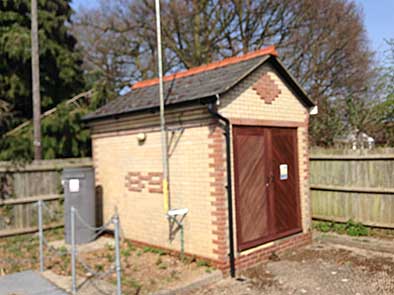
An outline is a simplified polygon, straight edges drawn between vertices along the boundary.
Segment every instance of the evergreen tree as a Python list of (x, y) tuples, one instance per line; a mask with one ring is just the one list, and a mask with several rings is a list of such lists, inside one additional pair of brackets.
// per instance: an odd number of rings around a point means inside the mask
[[(83, 86), (83, 79), (81, 67), (82, 62), (79, 53), (75, 51), (76, 40), (69, 32), (70, 17), (73, 11), (70, 6), (70, 0), (38, 0), (38, 9), (39, 42), (40, 54), (40, 72), (42, 111), (52, 108), (62, 101), (68, 99), (82, 90)], [(9, 126), (0, 130), (0, 135), (17, 124), (32, 117), (31, 65), (30, 12), (30, 0), (0, 0), (0, 99), (6, 103), (14, 115), (8, 124), (0, 124), (0, 126)]]

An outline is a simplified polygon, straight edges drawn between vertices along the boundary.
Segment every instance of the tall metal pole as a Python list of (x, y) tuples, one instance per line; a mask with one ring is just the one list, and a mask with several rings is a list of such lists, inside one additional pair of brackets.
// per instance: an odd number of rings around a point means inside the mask
[(156, 16), (157, 45), (158, 57), (158, 65), (159, 85), (160, 107), (160, 113), (161, 135), (162, 156), (163, 184), (164, 210), (166, 214), (170, 207), (169, 193), (168, 160), (167, 134), (166, 130), (164, 108), (163, 80), (162, 54), (161, 32), (160, 11), (160, 0), (155, 0)]
[(34, 147), (34, 159), (39, 161), (42, 157), (41, 140), (41, 106), (40, 89), (39, 66), (39, 52), (38, 37), (37, 4), (37, 0), (31, 0), (31, 40), (32, 46), (31, 50), (32, 64), (32, 84), (33, 106), (33, 115), (34, 137), (33, 143)]
[(71, 262), (72, 282), (72, 288), (71, 286), (72, 295), (76, 295), (77, 293), (76, 272), (76, 226), (75, 221), (76, 223), (75, 216), (75, 210), (77, 210), (73, 207), (72, 206), (70, 210), (71, 212), (70, 216), (71, 220)]
[(116, 214), (113, 220), (113, 221), (115, 228), (115, 251), (116, 261), (115, 261), (117, 284), (117, 295), (121, 295), (122, 294), (121, 287), (121, 269), (120, 250), (120, 233), (119, 220), (119, 216)]
[(43, 244), (44, 246), (43, 240), (44, 236), (43, 235), (43, 216), (42, 209), (43, 205), (42, 200), (39, 200), (38, 203), (38, 218), (39, 236), (39, 249), (40, 267), (40, 272), (44, 272), (44, 261)]

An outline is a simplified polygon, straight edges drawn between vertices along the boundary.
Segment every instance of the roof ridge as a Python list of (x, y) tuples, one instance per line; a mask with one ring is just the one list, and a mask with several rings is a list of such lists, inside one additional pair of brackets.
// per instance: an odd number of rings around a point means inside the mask
[[(191, 68), (191, 69), (168, 75), (163, 77), (163, 81), (169, 81), (177, 78), (181, 78), (194, 75), (203, 72), (212, 70), (232, 64), (236, 63), (257, 57), (265, 55), (269, 55), (278, 56), (275, 46), (271, 45), (255, 51), (249, 52), (243, 55), (239, 56), (235, 56), (231, 57), (218, 61)], [(154, 85), (159, 83), (159, 78), (152, 78), (154, 79), (144, 80), (136, 83), (132, 85), (132, 89), (142, 88)]]

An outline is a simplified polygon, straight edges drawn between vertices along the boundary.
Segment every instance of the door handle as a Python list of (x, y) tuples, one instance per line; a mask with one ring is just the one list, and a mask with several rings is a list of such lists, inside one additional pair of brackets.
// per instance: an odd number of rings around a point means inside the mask
[(274, 182), (274, 176), (272, 173), (271, 175), (266, 177), (266, 187), (267, 187), (272, 183)]

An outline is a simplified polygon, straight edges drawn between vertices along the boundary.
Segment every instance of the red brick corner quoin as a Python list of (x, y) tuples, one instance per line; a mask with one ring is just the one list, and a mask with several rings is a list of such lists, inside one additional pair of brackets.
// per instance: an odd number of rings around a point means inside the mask
[[(219, 126), (215, 126), (212, 131), (208, 136), (209, 160), (210, 176), (211, 180), (210, 184), (211, 188), (210, 192), (212, 209), (212, 218), (213, 252), (217, 257), (212, 261), (215, 266), (222, 271), (225, 275), (229, 274), (230, 265), (228, 256), (229, 250), (228, 240), (227, 203), (226, 178), (226, 169), (225, 138), (222, 130)], [(236, 271), (243, 270), (268, 261), (272, 253), (280, 254), (288, 250), (310, 244), (312, 239), (311, 232), (295, 234), (294, 235), (270, 242), (246, 251), (248, 254), (240, 253), (236, 253), (235, 262)], [(307, 155), (307, 151), (303, 151), (304, 160)], [(309, 169), (305, 167), (305, 173)]]
[(212, 210), (212, 218), (213, 252), (217, 257), (217, 268), (224, 269), (228, 267), (228, 255), (227, 234), (228, 230), (227, 219), (227, 208), (226, 201), (227, 195), (225, 187), (226, 186), (225, 179), (226, 164), (225, 153), (225, 144), (223, 130), (218, 126), (214, 126), (212, 131), (208, 136), (209, 159), (210, 177), (211, 180), (210, 185), (210, 191)]

